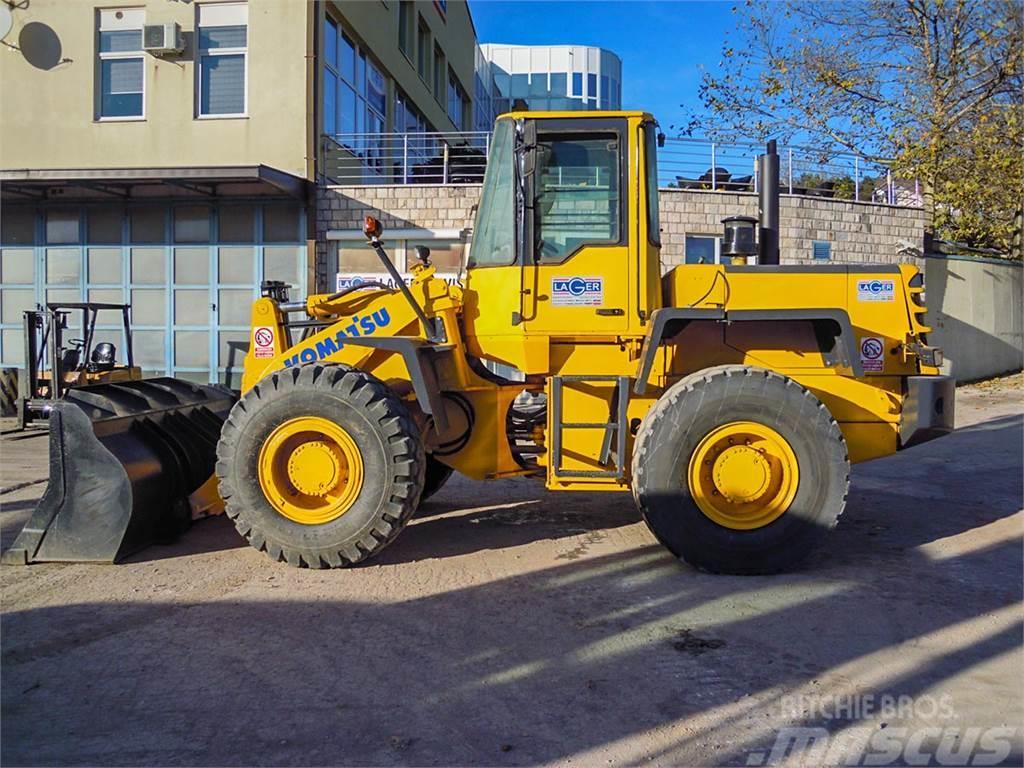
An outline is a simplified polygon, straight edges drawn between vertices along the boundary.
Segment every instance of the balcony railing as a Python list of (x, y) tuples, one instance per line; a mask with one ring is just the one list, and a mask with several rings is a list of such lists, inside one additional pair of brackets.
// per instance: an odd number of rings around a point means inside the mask
[[(407, 133), (348, 133), (322, 137), (321, 172), (326, 182), (341, 185), (414, 184), (481, 184), (490, 152), (490, 132), (411, 132)], [(780, 147), (780, 188), (783, 193), (920, 207), (921, 196), (917, 181), (896, 180), (887, 166), (853, 154), (828, 154), (801, 146)], [(720, 143), (697, 139), (671, 138), (658, 150), (659, 188), (732, 192), (755, 192), (757, 185), (756, 155), (764, 151), (762, 144)]]
[(330, 183), (342, 185), (404, 184), (470, 184), (482, 182), (490, 150), (491, 132), (410, 132), (406, 133), (347, 133), (323, 137), (322, 173)]

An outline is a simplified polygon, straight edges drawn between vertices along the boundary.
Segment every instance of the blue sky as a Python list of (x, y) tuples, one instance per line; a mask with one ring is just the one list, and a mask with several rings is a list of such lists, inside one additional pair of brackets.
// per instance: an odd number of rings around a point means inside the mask
[(482, 0), (469, 0), (479, 42), (544, 45), (573, 44), (600, 46), (614, 51), (623, 60), (623, 106), (628, 109), (644, 109), (655, 114), (665, 132), (672, 135), (669, 125), (685, 125), (692, 113), (700, 108), (697, 91), (701, 75), (700, 64), (712, 70), (717, 68), (724, 36), (735, 28), (736, 15), (732, 11), (737, 2), (629, 1), (578, 2)]

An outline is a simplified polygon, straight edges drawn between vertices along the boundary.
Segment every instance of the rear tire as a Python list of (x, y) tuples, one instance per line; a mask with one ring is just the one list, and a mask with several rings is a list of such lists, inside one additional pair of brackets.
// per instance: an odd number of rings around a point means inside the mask
[[(812, 393), (787, 377), (763, 369), (735, 365), (710, 368), (687, 377), (669, 388), (647, 414), (638, 433), (632, 460), (633, 495), (645, 521), (658, 540), (681, 559), (704, 571), (736, 574), (762, 574), (788, 570), (799, 564), (835, 525), (845, 506), (849, 482), (849, 462), (844, 437), (828, 410)], [(703, 447), (730, 425), (748, 425), (780, 437), (796, 467), (791, 493), (774, 518), (754, 520), (746, 530), (732, 520), (714, 519), (701, 505), (708, 506), (708, 492), (693, 488), (693, 472), (701, 472), (703, 464), (719, 464)], [(741, 488), (749, 483), (750, 470), (733, 474)], [(728, 493), (714, 489), (716, 502), (727, 508), (731, 503), (716, 500)], [(733, 466), (745, 467), (742, 455)]]
[[(343, 366), (313, 364), (288, 368), (268, 376), (242, 396), (225, 422), (217, 448), (219, 488), (226, 505), (226, 513), (253, 547), (293, 566), (316, 568), (349, 566), (374, 556), (395, 539), (413, 515), (423, 487), (425, 460), (420, 434), (403, 403), (384, 383), (369, 374)], [(311, 524), (290, 519), (270, 502), (261, 485), (261, 450), (281, 426), (302, 418), (320, 419), (343, 429), (359, 452), (361, 479), (358, 494), (344, 512), (329, 521)]]

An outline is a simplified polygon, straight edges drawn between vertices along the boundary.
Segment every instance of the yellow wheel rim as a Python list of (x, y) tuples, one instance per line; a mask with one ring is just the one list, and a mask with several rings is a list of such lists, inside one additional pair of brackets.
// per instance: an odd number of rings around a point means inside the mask
[(688, 478), (691, 495), (704, 515), (719, 525), (736, 530), (750, 530), (766, 526), (782, 515), (789, 507), (798, 491), (799, 473), (796, 457), (788, 442), (775, 429), (753, 422), (744, 421), (725, 424), (713, 430), (699, 443), (690, 460)]
[(336, 424), (320, 417), (301, 417), (286, 421), (274, 429), (261, 448), (258, 461), (258, 478), (264, 495), (277, 512), (292, 521), (308, 525), (322, 524), (340, 517), (354, 504), (361, 490), (364, 476), (364, 466), (358, 446), (348, 432)]

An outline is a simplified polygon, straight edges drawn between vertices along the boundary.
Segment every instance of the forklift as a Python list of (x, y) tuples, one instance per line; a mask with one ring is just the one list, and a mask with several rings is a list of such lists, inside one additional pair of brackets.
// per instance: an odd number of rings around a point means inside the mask
[[(18, 429), (23, 429), (35, 422), (48, 420), (54, 402), (64, 398), (68, 390), (96, 384), (132, 381), (142, 379), (141, 369), (134, 365), (128, 304), (85, 302), (81, 303), (48, 303), (44, 309), (24, 311), (25, 368), (20, 371), (16, 412)], [(94, 344), (98, 316), (101, 311), (114, 311), (120, 314), (126, 350), (124, 363), (118, 363), (116, 345), (105, 340)], [(69, 316), (74, 312), (80, 312), (84, 338), (65, 338)]]

